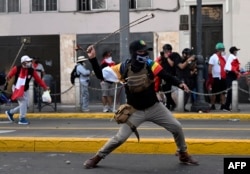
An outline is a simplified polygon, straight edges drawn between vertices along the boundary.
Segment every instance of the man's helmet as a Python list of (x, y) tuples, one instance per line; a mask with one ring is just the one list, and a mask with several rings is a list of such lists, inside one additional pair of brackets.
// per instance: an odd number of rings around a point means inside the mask
[(191, 49), (187, 48), (185, 48), (184, 50), (183, 48), (182, 54), (187, 54), (185, 55), (189, 56), (193, 55), (193, 51)]
[(224, 50), (225, 48), (224, 44), (220, 42), (218, 42), (215, 47), (216, 50)]
[(140, 40), (135, 40), (137, 41), (133, 41), (129, 46), (130, 55), (131, 54), (135, 53), (137, 51), (150, 51), (154, 50), (152, 48), (148, 48), (145, 42), (146, 41)]
[(172, 51), (172, 46), (170, 44), (167, 44), (163, 45), (162, 49), (164, 50), (162, 51)]

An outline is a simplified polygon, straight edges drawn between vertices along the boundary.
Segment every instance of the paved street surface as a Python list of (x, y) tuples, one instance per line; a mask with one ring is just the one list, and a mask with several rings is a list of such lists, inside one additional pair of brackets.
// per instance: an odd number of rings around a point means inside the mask
[[(1, 137), (9, 137), (7, 136), (16, 137), (68, 137), (91, 138), (108, 138), (112, 136), (116, 133), (119, 128), (119, 126), (114, 120), (112, 121), (108, 119), (74, 119), (70, 118), (66, 119), (57, 119), (53, 118), (51, 119), (30, 119), (31, 124), (26, 126), (8, 122), (0, 121), (0, 133)], [(250, 139), (250, 120), (235, 121), (227, 120), (180, 120), (181, 124), (182, 123), (186, 138), (191, 138), (202, 139), (206, 138), (217, 139)], [(137, 129), (142, 139), (145, 138), (172, 138), (172, 134), (164, 129), (150, 122), (145, 122)], [(131, 137), (136, 138), (133, 134)]]
[[(94, 153), (112, 136), (117, 132), (119, 125), (109, 119), (75, 119), (69, 118), (65, 119), (61, 118), (57, 119), (53, 118), (43, 118), (37, 119), (30, 119), (31, 123), (30, 125), (20, 125), (6, 121), (0, 121), (0, 151), (5, 152), (71, 152)], [(207, 155), (212, 154), (214, 155), (219, 154), (250, 155), (250, 151), (249, 147), (250, 141), (250, 120), (239, 120), (235, 121), (230, 119), (216, 120), (188, 120), (182, 119), (181, 121), (189, 149), (192, 154), (202, 154)], [(139, 143), (133, 133), (127, 142), (117, 149), (116, 153), (172, 154), (176, 151), (176, 147), (174, 143), (172, 134), (160, 127), (150, 122), (146, 122), (139, 127), (138, 129), (141, 139)]]
[[(37, 105), (34, 105), (33, 110), (36, 113), (65, 113), (74, 112), (81, 113), (79, 108), (76, 108), (76, 106), (71, 104), (63, 104), (57, 103), (56, 106), (56, 112), (55, 109), (55, 103), (52, 103), (48, 105), (42, 104), (42, 107), (40, 112)], [(103, 107), (101, 103), (90, 103), (89, 107), (90, 111), (88, 112), (92, 113), (94, 112), (98, 112), (102, 113)], [(238, 106), (239, 112), (235, 112), (238, 113), (249, 113), (250, 115), (250, 103), (239, 103)], [(1, 105), (0, 106), (0, 113), (4, 113), (5, 110), (12, 108), (18, 105), (16, 104), (18, 103), (11, 103), (13, 104)], [(219, 113), (226, 114), (229, 112), (225, 112), (219, 109), (221, 105), (217, 104), (216, 105), (217, 110), (211, 110), (210, 113)], [(191, 105), (189, 102), (186, 106), (186, 108), (190, 109)], [(172, 113), (180, 113), (180, 112), (176, 110)], [(117, 105), (114, 107), (116, 108), (119, 106)], [(186, 113), (187, 115), (187, 111), (182, 113)], [(33, 108), (29, 108), (30, 110)], [(192, 113), (191, 111), (190, 113)]]
[(84, 169), (82, 164), (84, 160), (85, 160), (92, 156), (90, 154), (70, 153), (0, 153), (0, 173), (3, 174), (114, 174), (176, 174), (223, 174), (223, 158), (231, 156), (204, 156), (206, 155), (194, 156), (199, 160), (200, 164), (199, 166), (190, 166), (184, 165), (179, 163), (178, 158), (173, 155), (141, 155), (135, 154), (131, 155), (127, 154), (111, 154), (99, 163), (98, 167), (94, 169)]
[[(92, 104), (90, 113), (83, 113), (76, 111), (74, 106), (70, 105), (58, 105), (56, 113), (51, 106), (44, 107), (41, 112), (35, 111), (38, 115), (28, 113), (28, 118), (32, 123), (29, 125), (19, 125), (15, 123), (10, 123), (5, 116), (4, 111), (12, 106), (0, 106), (0, 174), (67, 174), (71, 173), (78, 174), (109, 174), (113, 173), (124, 174), (150, 174), (154, 173), (163, 174), (223, 174), (223, 161), (224, 157), (240, 157), (245, 157), (250, 158), (250, 104), (239, 104), (240, 112), (228, 114), (222, 111), (218, 110), (200, 114), (194, 113), (182, 113), (174, 112), (174, 116), (178, 117), (183, 126), (183, 129), (188, 142), (189, 151), (200, 162), (200, 166), (187, 166), (179, 163), (178, 158), (172, 154), (176, 151), (172, 136), (170, 133), (151, 123), (145, 123), (138, 128), (141, 138), (140, 144), (138, 143), (134, 135), (130, 136), (128, 144), (123, 144), (121, 149), (109, 155), (99, 164), (98, 168), (88, 170), (83, 168), (82, 163), (89, 158), (106, 142), (109, 137), (114, 135), (120, 126), (113, 121), (109, 121), (113, 114), (103, 114), (101, 104)], [(17, 113), (14, 118), (17, 119)], [(97, 117), (95, 116), (106, 116), (104, 117)]]

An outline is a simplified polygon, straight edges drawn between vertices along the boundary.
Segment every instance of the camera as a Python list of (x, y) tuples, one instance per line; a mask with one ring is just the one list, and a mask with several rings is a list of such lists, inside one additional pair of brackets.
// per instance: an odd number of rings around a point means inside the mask
[[(190, 70), (194, 70), (197, 66), (197, 59), (195, 55), (191, 55), (194, 57), (194, 60), (188, 62), (188, 67)], [(190, 55), (190, 57), (191, 57), (191, 56)]]

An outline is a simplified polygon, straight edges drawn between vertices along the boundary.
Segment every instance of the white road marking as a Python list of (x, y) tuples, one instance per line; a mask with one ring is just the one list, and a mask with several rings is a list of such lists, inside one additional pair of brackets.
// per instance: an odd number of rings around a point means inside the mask
[(12, 123), (14, 122), (8, 121), (0, 121), (0, 124), (7, 124)]
[(3, 133), (9, 133), (17, 131), (15, 130), (0, 130), (0, 134)]

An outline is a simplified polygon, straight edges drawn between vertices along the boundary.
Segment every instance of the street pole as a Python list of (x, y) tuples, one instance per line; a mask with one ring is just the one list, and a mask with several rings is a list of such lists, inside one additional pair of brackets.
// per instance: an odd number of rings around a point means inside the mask
[[(129, 36), (130, 30), (129, 32), (129, 27), (126, 28), (120, 31), (120, 61), (122, 62), (129, 58)], [(124, 26), (129, 23), (129, 0), (120, 0), (120, 28)], [(124, 88), (122, 88), (120, 94), (120, 103), (122, 104), (126, 102), (125, 92)]]
[(204, 112), (208, 112), (210, 107), (209, 108), (209, 104), (206, 102), (205, 101), (204, 95), (198, 95), (204, 93), (203, 87), (204, 89), (204, 80), (203, 75), (204, 63), (204, 59), (202, 55), (202, 12), (201, 14), (202, 6), (202, 0), (197, 0), (197, 4), (196, 13), (197, 13), (196, 20), (196, 46), (197, 56), (196, 54), (197, 60), (197, 68), (198, 72), (197, 77), (197, 90), (199, 94), (198, 93), (197, 100), (192, 104), (191, 109), (191, 111), (196, 112), (200, 112), (200, 111)]

